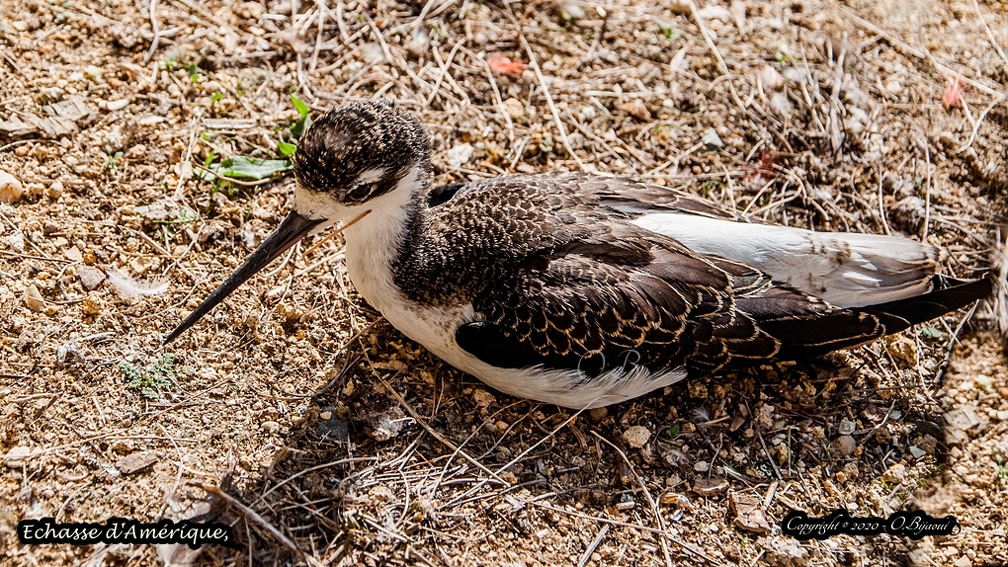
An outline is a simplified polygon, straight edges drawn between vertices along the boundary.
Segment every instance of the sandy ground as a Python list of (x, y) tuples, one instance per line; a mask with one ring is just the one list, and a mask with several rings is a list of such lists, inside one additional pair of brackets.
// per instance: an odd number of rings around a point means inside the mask
[[(352, 98), (387, 97), (417, 113), (432, 133), (438, 181), (468, 180), (510, 172), (581, 170), (623, 175), (683, 189), (754, 218), (810, 228), (901, 234), (947, 249), (946, 272), (969, 279), (999, 266), (992, 258), (1005, 208), (1008, 111), (1008, 10), (998, 2), (682, 2), (297, 2), (8, 0), (0, 5), (0, 172), (0, 261), (0, 565), (317, 565), (992, 565), (1008, 564), (1004, 504), (1008, 487), (1008, 363), (993, 301), (850, 351), (681, 384), (632, 402), (581, 414), (505, 396), (450, 368), (397, 332), (352, 291), (337, 237), (306, 256), (311, 240), (258, 276), (167, 349), (159, 341), (269, 233), (289, 207), (294, 180), (281, 172), (265, 181), (218, 181), (204, 171), (231, 157), (278, 158), (299, 117), (291, 93), (319, 112)], [(191, 554), (184, 546), (20, 544), (14, 530), (19, 520), (46, 517), (65, 523), (196, 518), (233, 525), (235, 549), (210, 544)], [(838, 508), (862, 517), (915, 509), (958, 518), (959, 533), (916, 540), (886, 534), (801, 541), (781, 533), (781, 520), (795, 509), (822, 516)]]

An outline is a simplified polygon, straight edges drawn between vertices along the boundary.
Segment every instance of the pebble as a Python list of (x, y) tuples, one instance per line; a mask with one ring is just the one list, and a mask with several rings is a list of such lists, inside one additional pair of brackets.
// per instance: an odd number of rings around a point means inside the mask
[(472, 392), (473, 399), (477, 406), (481, 408), (486, 408), (496, 403), (495, 397), (487, 391), (482, 389), (477, 389)]
[(841, 420), (838, 429), (838, 433), (841, 435), (851, 435), (856, 429), (856, 423), (849, 419), (845, 418)]
[(83, 286), (88, 290), (93, 290), (99, 286), (104, 281), (106, 277), (103, 271), (97, 268), (85, 265), (77, 268), (77, 274)]
[(605, 406), (600, 408), (594, 408), (589, 411), (589, 417), (593, 422), (597, 423), (601, 421), (607, 417), (609, 412)]
[(509, 98), (503, 101), (504, 110), (505, 110), (511, 119), (515, 120), (524, 116), (525, 114), (525, 108), (522, 102), (514, 98)]
[(883, 479), (891, 483), (896, 484), (901, 483), (906, 480), (906, 467), (902, 464), (898, 463), (889, 467), (883, 474)]
[(703, 133), (702, 142), (707, 150), (716, 150), (724, 147), (724, 144), (714, 128), (709, 128)]
[(24, 446), (15, 446), (8, 451), (3, 457), (3, 461), (6, 466), (10, 468), (21, 468), (27, 458), (31, 456), (31, 449)]
[(24, 188), (21, 182), (12, 175), (3, 170), (0, 170), (0, 202), (10, 204), (19, 200), (24, 193)]
[(710, 465), (705, 461), (699, 461), (695, 463), (693, 468), (697, 472), (704, 473), (710, 470)]
[(697, 15), (701, 18), (707, 20), (718, 20), (724, 23), (731, 23), (733, 19), (733, 15), (728, 9), (721, 6), (708, 6), (697, 11)]
[(121, 110), (128, 106), (130, 102), (130, 98), (124, 98), (119, 100), (109, 101), (105, 104), (105, 108), (110, 111), (116, 111)]
[(852, 455), (856, 447), (856, 442), (852, 436), (848, 435), (840, 435), (834, 443), (834, 447), (840, 456), (845, 457)]
[(280, 431), (280, 424), (275, 421), (266, 421), (261, 424), (261, 428), (265, 431), (270, 434), (274, 434)]
[(29, 309), (36, 312), (44, 311), (46, 306), (45, 301), (36, 285), (31, 283), (25, 291), (24, 300)]
[(63, 195), (64, 191), (64, 186), (61, 180), (57, 180), (50, 184), (46, 191), (47, 196), (52, 199), (57, 199)]
[(623, 432), (623, 440), (632, 448), (640, 448), (644, 446), (651, 437), (651, 433), (649, 429), (643, 426), (632, 426)]
[(448, 151), (446, 156), (449, 167), (453, 169), (458, 169), (470, 159), (473, 154), (474, 150), (472, 145), (468, 143), (463, 143), (453, 147)]
[(721, 477), (713, 477), (709, 478), (703, 478), (697, 479), (692, 487), (693, 492), (702, 496), (709, 496), (721, 494), (728, 491), (730, 486), (727, 480)]

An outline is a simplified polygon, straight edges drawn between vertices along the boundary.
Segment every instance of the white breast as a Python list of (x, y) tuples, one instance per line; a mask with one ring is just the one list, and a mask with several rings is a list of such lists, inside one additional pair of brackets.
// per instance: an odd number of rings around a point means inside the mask
[(683, 379), (687, 373), (683, 369), (653, 371), (643, 366), (629, 363), (587, 381), (577, 370), (545, 369), (539, 366), (516, 369), (494, 367), (484, 362), (460, 348), (455, 341), (455, 333), (459, 326), (479, 319), (471, 305), (435, 307), (420, 304), (407, 298), (394, 283), (391, 267), (402, 241), (412, 180), (409, 175), (398, 188), (370, 202), (371, 213), (345, 231), (347, 269), (355, 289), (398, 330), (456, 368), (475, 376), (495, 389), (513, 395), (576, 409), (599, 407), (631, 399)]

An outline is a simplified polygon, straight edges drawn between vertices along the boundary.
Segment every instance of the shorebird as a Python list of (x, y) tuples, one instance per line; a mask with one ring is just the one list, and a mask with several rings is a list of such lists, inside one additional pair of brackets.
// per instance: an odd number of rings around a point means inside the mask
[(571, 173), (512, 175), (433, 188), (430, 140), (418, 118), (386, 101), (348, 103), (321, 115), (302, 136), (292, 161), (297, 184), (292, 211), (236, 272), (164, 339), (170, 342), (250, 277), (304, 237), (343, 222), (347, 271), (357, 291), (396, 328), (453, 366), (508, 394), (577, 409), (604, 406), (636, 397), (686, 378), (739, 369), (775, 359), (801, 359), (864, 343), (955, 310), (989, 294), (989, 280), (962, 281), (938, 274), (943, 255), (937, 248), (905, 238), (855, 233), (829, 233), (751, 222), (669, 189), (622, 179)]

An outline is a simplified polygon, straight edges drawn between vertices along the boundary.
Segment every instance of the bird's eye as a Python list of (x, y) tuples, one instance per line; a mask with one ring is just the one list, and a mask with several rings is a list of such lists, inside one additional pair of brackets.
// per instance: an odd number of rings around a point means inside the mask
[(346, 199), (352, 201), (363, 201), (371, 194), (374, 188), (374, 184), (370, 183), (363, 183), (359, 184), (345, 194)]

